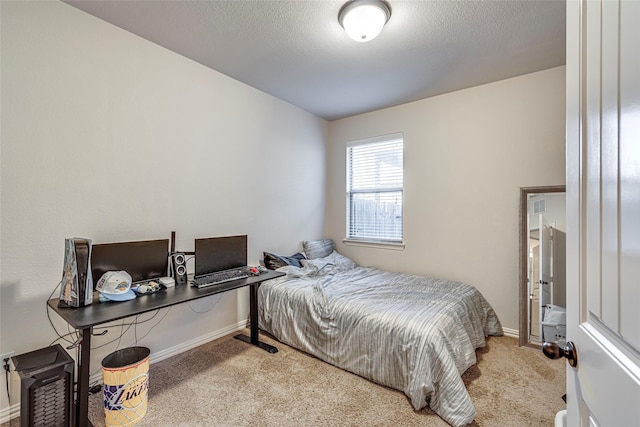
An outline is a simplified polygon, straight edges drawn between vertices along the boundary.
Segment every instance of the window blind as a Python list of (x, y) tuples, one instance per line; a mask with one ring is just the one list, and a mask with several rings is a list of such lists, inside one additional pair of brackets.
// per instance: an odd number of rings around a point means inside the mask
[(347, 238), (376, 241), (395, 242), (402, 242), (403, 236), (403, 138), (397, 137), (383, 141), (355, 144), (347, 148)]

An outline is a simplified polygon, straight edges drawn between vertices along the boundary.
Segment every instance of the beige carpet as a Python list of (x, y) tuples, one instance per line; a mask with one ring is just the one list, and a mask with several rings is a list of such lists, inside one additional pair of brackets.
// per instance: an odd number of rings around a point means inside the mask
[[(147, 414), (137, 425), (142, 426), (373, 426), (448, 426), (445, 422), (428, 409), (415, 412), (404, 394), (372, 383), (277, 342), (263, 335), (263, 340), (278, 347), (279, 353), (271, 354), (228, 336), (152, 365), (150, 369), (150, 385)], [(478, 413), (473, 426), (552, 426), (555, 414), (566, 406), (561, 398), (565, 391), (565, 362), (548, 360), (540, 351), (517, 347), (517, 340), (509, 337), (490, 337), (486, 348), (477, 351), (478, 363), (462, 375)], [(102, 392), (90, 397), (90, 418), (95, 427), (104, 427)], [(10, 426), (19, 425), (15, 418)]]

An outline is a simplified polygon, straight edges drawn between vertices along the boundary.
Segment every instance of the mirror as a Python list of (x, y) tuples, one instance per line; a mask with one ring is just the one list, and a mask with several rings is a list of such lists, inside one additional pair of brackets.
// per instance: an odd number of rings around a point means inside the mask
[(558, 328), (559, 322), (545, 322), (545, 315), (549, 321), (549, 312), (553, 311), (555, 318), (557, 312), (563, 311), (566, 306), (566, 211), (565, 186), (546, 186), (520, 188), (520, 213), (519, 252), (520, 256), (519, 275), (520, 314), (519, 337), (520, 346), (539, 348), (545, 340), (549, 342), (556, 342), (563, 333), (564, 325)]

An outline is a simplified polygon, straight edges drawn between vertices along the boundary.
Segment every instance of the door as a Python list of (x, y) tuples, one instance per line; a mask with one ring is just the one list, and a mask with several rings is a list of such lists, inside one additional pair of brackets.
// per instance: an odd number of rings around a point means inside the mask
[[(539, 240), (531, 238), (529, 240), (529, 283), (530, 289), (529, 293), (530, 303), (529, 311), (530, 315), (530, 332), (529, 341), (533, 339), (539, 344), (541, 337), (540, 332), (540, 323), (542, 320), (542, 316), (540, 300), (540, 259)], [(536, 237), (538, 237), (538, 233), (536, 233)]]
[(577, 367), (567, 367), (567, 425), (572, 426), (637, 426), (640, 419), (640, 50), (640, 1), (586, 1), (568, 0), (567, 5), (567, 309), (567, 339), (574, 342), (577, 353)]
[(553, 284), (553, 292), (552, 296), (553, 304), (562, 307), (566, 307), (566, 233), (559, 229), (554, 227), (553, 232), (553, 266), (552, 270)]
[[(539, 319), (545, 320), (544, 317), (545, 307), (550, 304), (554, 303), (552, 297), (553, 294), (552, 289), (553, 284), (552, 271), (552, 263), (553, 251), (552, 246), (553, 230), (541, 213), (539, 216), (539, 247), (538, 245), (539, 254)], [(541, 322), (539, 322), (539, 337), (545, 338), (542, 333), (543, 327)]]

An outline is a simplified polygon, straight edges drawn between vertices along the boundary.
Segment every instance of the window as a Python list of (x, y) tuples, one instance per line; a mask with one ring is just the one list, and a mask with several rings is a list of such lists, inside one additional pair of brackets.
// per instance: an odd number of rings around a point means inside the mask
[(391, 135), (353, 142), (347, 148), (347, 239), (386, 243), (403, 243), (403, 135), (399, 133)]

